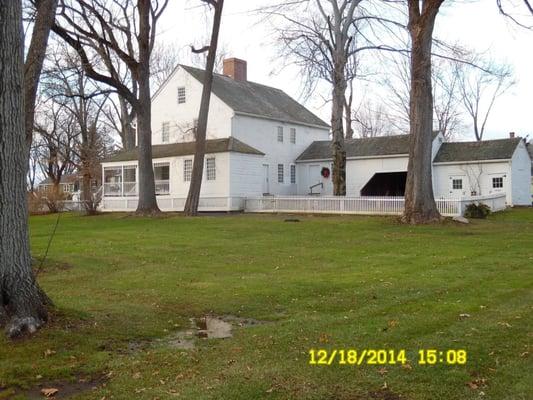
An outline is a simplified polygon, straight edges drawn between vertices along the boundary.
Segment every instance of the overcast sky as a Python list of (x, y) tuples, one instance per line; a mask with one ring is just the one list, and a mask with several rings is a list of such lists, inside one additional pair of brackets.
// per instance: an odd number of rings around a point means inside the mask
[[(488, 122), (486, 138), (506, 137), (511, 130), (522, 136), (530, 135), (528, 139), (533, 139), (533, 32), (515, 26), (498, 12), (495, 0), (480, 0), (455, 3), (443, 9), (437, 18), (435, 34), (440, 38), (453, 43), (458, 41), (471, 48), (491, 54), (492, 58), (510, 64), (514, 69), (517, 84), (498, 100)], [(247, 60), (248, 64), (248, 80), (254, 81), (282, 89), (297, 100), (301, 93), (301, 81), (298, 70), (294, 67), (280, 68), (282, 60), (277, 59), (277, 43), (268, 24), (258, 22), (258, 17), (248, 11), (263, 5), (265, 0), (225, 0), (224, 10), (220, 38), (229, 55)], [(176, 46), (183, 47), (207, 37), (210, 29), (206, 20), (205, 9), (197, 6), (200, 0), (171, 0), (158, 28), (159, 40)], [(330, 106), (324, 103), (323, 93), (318, 92), (306, 102), (306, 106), (325, 120), (329, 122)], [(188, 64), (187, 51), (183, 51), (180, 62)], [(467, 139), (474, 139), (467, 128), (465, 133)], [(369, 93), (355, 93), (359, 100)]]

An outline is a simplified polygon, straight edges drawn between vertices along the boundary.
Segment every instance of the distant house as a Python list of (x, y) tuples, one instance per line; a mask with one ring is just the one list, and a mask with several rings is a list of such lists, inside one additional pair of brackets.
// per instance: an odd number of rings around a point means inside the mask
[[(281, 90), (247, 81), (247, 62), (237, 59), (224, 60), (224, 74), (214, 76), (207, 132), (207, 144), (203, 180), (200, 198), (200, 210), (226, 211), (243, 209), (245, 197), (332, 195), (332, 152), (329, 125)], [(455, 198), (504, 193), (508, 205), (530, 204), (531, 161), (524, 140), (515, 138), (477, 142), (445, 143), (441, 134), (434, 134), (432, 146), (432, 161), (434, 193), (437, 198)], [(152, 127), (153, 161), (157, 199), (161, 210), (183, 210), (190, 183), (195, 148), (194, 136), (205, 71), (180, 64), (154, 95), (152, 101)], [(405, 135), (346, 140), (346, 179), (348, 196), (404, 196), (410, 138)], [(138, 188), (137, 149), (117, 153), (103, 161), (104, 198), (103, 211), (135, 210), (137, 204)]]
[[(62, 175), (59, 185), (60, 190), (64, 193), (71, 195), (81, 192), (82, 182), (83, 176), (78, 173), (74, 173), (70, 174)], [(51, 178), (46, 178), (38, 184), (37, 191), (44, 192), (52, 190), (54, 185)], [(95, 191), (101, 186), (101, 179), (99, 173), (93, 173), (94, 178), (91, 183), (92, 190)], [(97, 169), (102, 168), (98, 165)]]

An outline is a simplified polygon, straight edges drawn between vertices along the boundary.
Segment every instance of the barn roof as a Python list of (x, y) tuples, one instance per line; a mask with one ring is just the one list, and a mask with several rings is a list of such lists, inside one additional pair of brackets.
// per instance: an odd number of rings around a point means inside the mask
[(518, 137), (513, 138), (490, 140), (471, 142), (465, 142), (443, 143), (440, 148), (435, 158), (434, 162), (459, 162), (472, 161), (495, 160), (502, 160), (511, 159), (516, 148), (522, 139)]
[[(237, 113), (249, 114), (253, 115), (281, 121), (307, 125), (311, 125), (329, 128), (329, 125), (284, 92), (282, 90), (249, 81), (238, 81), (224, 75), (218, 74), (214, 74), (212, 92)], [(197, 68), (181, 65), (181, 67), (199, 81), (203, 82), (205, 71)]]
[[(389, 156), (396, 155), (408, 154), (409, 150), (409, 135), (396, 135), (394, 136), (386, 136), (369, 138), (347, 139), (345, 141), (346, 158), (355, 157)], [(320, 160), (331, 159), (333, 152), (331, 145), (331, 140), (325, 141), (314, 141), (297, 159), (297, 161)]]
[[(264, 155), (262, 152), (232, 137), (228, 138), (209, 140), (206, 141), (206, 154), (229, 152), (234, 152), (247, 154)], [(152, 158), (156, 159), (176, 156), (191, 155), (195, 154), (195, 142), (184, 142), (180, 143), (175, 143), (160, 145), (152, 145)], [(119, 152), (105, 159), (103, 162), (133, 161), (138, 159), (138, 148)]]

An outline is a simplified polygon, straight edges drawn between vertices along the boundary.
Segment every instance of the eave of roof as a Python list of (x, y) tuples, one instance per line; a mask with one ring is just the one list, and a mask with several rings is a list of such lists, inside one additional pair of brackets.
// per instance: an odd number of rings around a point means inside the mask
[[(227, 138), (206, 140), (206, 154), (210, 154), (226, 152), (234, 152), (255, 155), (265, 155), (262, 152), (232, 137)], [(180, 143), (175, 143), (160, 145), (152, 145), (152, 159), (158, 159), (178, 156), (193, 155), (195, 151), (196, 142), (184, 142)], [(138, 149), (136, 148), (126, 151), (122, 151), (103, 160), (103, 163), (130, 161), (134, 161), (138, 159)]]

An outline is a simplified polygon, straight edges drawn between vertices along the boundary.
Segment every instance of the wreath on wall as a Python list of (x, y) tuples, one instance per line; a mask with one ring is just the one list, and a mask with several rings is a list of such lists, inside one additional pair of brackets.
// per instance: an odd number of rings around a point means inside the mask
[(323, 178), (329, 178), (330, 176), (330, 169), (326, 167), (323, 167), (321, 171), (321, 174)]

